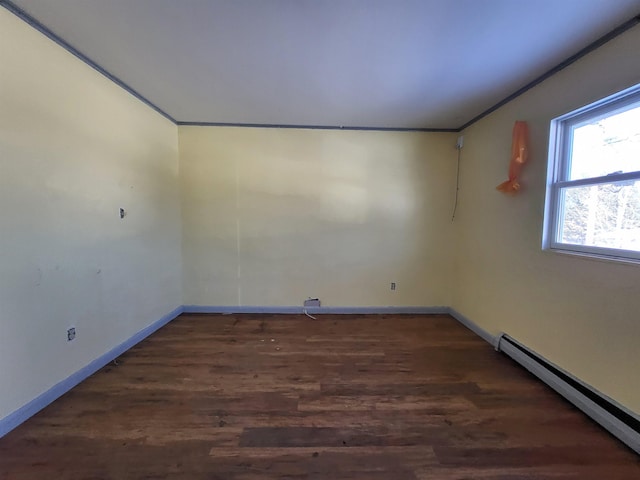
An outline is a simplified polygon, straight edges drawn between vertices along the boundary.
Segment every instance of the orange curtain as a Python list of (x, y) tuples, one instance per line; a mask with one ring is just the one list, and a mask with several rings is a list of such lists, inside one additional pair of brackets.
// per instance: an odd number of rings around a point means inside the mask
[(511, 158), (509, 168), (508, 180), (497, 186), (496, 189), (504, 193), (515, 194), (520, 188), (518, 178), (523, 167), (527, 160), (529, 151), (528, 140), (529, 142), (528, 126), (526, 122), (522, 121), (516, 121), (513, 129), (512, 138)]

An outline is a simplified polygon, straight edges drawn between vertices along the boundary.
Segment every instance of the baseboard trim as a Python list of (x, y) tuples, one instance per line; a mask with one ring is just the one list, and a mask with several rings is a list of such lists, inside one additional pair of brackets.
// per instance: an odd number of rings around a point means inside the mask
[[(498, 351), (503, 352), (561, 395), (612, 434), (636, 452), (640, 454), (640, 432), (619, 419), (627, 415), (635, 426), (640, 419), (637, 415), (567, 372), (560, 368), (505, 334), (494, 336), (453, 308), (441, 306), (425, 307), (389, 307), (307, 307), (306, 312), (310, 314), (449, 314), (460, 323), (483, 339)], [(301, 306), (221, 306), (181, 305), (155, 322), (141, 330), (127, 340), (96, 359), (23, 406), (0, 420), (0, 438), (34, 415), (110, 362), (183, 313), (208, 313), (231, 314), (235, 313), (296, 314), (304, 314), (305, 308)], [(612, 415), (611, 410), (623, 411), (623, 415)], [(607, 404), (613, 406), (607, 410)], [(570, 384), (575, 383), (577, 388)]]
[(493, 335), (479, 326), (468, 318), (453, 308), (449, 307), (447, 312), (453, 317), (460, 323), (483, 339), (495, 348), (497, 349), (499, 337)]
[(634, 413), (597, 390), (512, 338), (504, 333), (498, 337), (497, 350), (506, 354), (566, 399), (637, 453), (640, 453), (640, 418)]
[(37, 397), (0, 420), (0, 437), (2, 437), (60, 397), (104, 366), (159, 329), (183, 313), (183, 306), (179, 306), (152, 324), (144, 328), (122, 343), (94, 360), (65, 379), (61, 381)]
[(450, 309), (444, 306), (397, 307), (393, 306), (381, 307), (328, 307), (324, 306), (318, 307), (289, 306), (216, 306), (194, 305), (184, 305), (184, 313), (207, 313), (230, 314), (304, 314), (305, 311), (310, 314), (448, 314)]
[[(485, 340), (498, 351), (505, 354), (518, 363), (596, 422), (613, 435), (637, 453), (640, 453), (640, 431), (636, 430), (640, 419), (636, 414), (620, 404), (515, 340), (504, 333), (494, 336), (454, 309), (449, 307), (449, 314), (459, 322)], [(616, 415), (609, 412), (616, 410), (622, 414)], [(630, 421), (625, 424), (625, 418)], [(633, 424), (636, 428), (629, 426)]]

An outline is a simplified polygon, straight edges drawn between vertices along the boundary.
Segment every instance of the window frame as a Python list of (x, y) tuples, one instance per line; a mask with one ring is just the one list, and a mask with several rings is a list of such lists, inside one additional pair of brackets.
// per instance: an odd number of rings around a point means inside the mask
[(559, 234), (562, 230), (562, 222), (564, 206), (563, 197), (565, 191), (573, 187), (602, 185), (633, 181), (640, 181), (640, 170), (626, 173), (613, 173), (602, 176), (570, 180), (571, 154), (574, 129), (599, 118), (610, 116), (628, 109), (630, 105), (637, 104), (640, 109), (640, 84), (632, 87), (556, 118), (551, 121), (549, 140), (549, 152), (542, 246), (544, 250), (640, 264), (640, 251), (602, 247), (570, 244), (559, 241)]

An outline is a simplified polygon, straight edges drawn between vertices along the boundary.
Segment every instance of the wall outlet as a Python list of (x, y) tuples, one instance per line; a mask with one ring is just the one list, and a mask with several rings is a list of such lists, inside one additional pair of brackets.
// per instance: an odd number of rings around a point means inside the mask
[(321, 303), (319, 299), (317, 298), (308, 298), (308, 299), (304, 301), (303, 306), (306, 307), (320, 307), (321, 305)]
[(463, 148), (464, 144), (464, 136), (460, 135), (457, 139), (456, 144), (456, 149), (460, 150)]
[(76, 331), (75, 327), (69, 327), (67, 331), (67, 340), (70, 341), (74, 340), (76, 336)]
[(396, 282), (391, 282), (391, 287), (389, 288), (393, 291), (394, 290), (396, 290)]

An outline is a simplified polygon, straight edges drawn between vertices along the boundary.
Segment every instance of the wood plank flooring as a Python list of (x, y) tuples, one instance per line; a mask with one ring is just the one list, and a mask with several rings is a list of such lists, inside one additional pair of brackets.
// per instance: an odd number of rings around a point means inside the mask
[(640, 479), (639, 457), (511, 361), (448, 316), (371, 315), (337, 316), (323, 315), (314, 321), (304, 316), (250, 315), (183, 315), (119, 358), (118, 365), (109, 365), (0, 440), (0, 480), (75, 479), (203, 479), (212, 480), (317, 479), (423, 480), (430, 479)]

